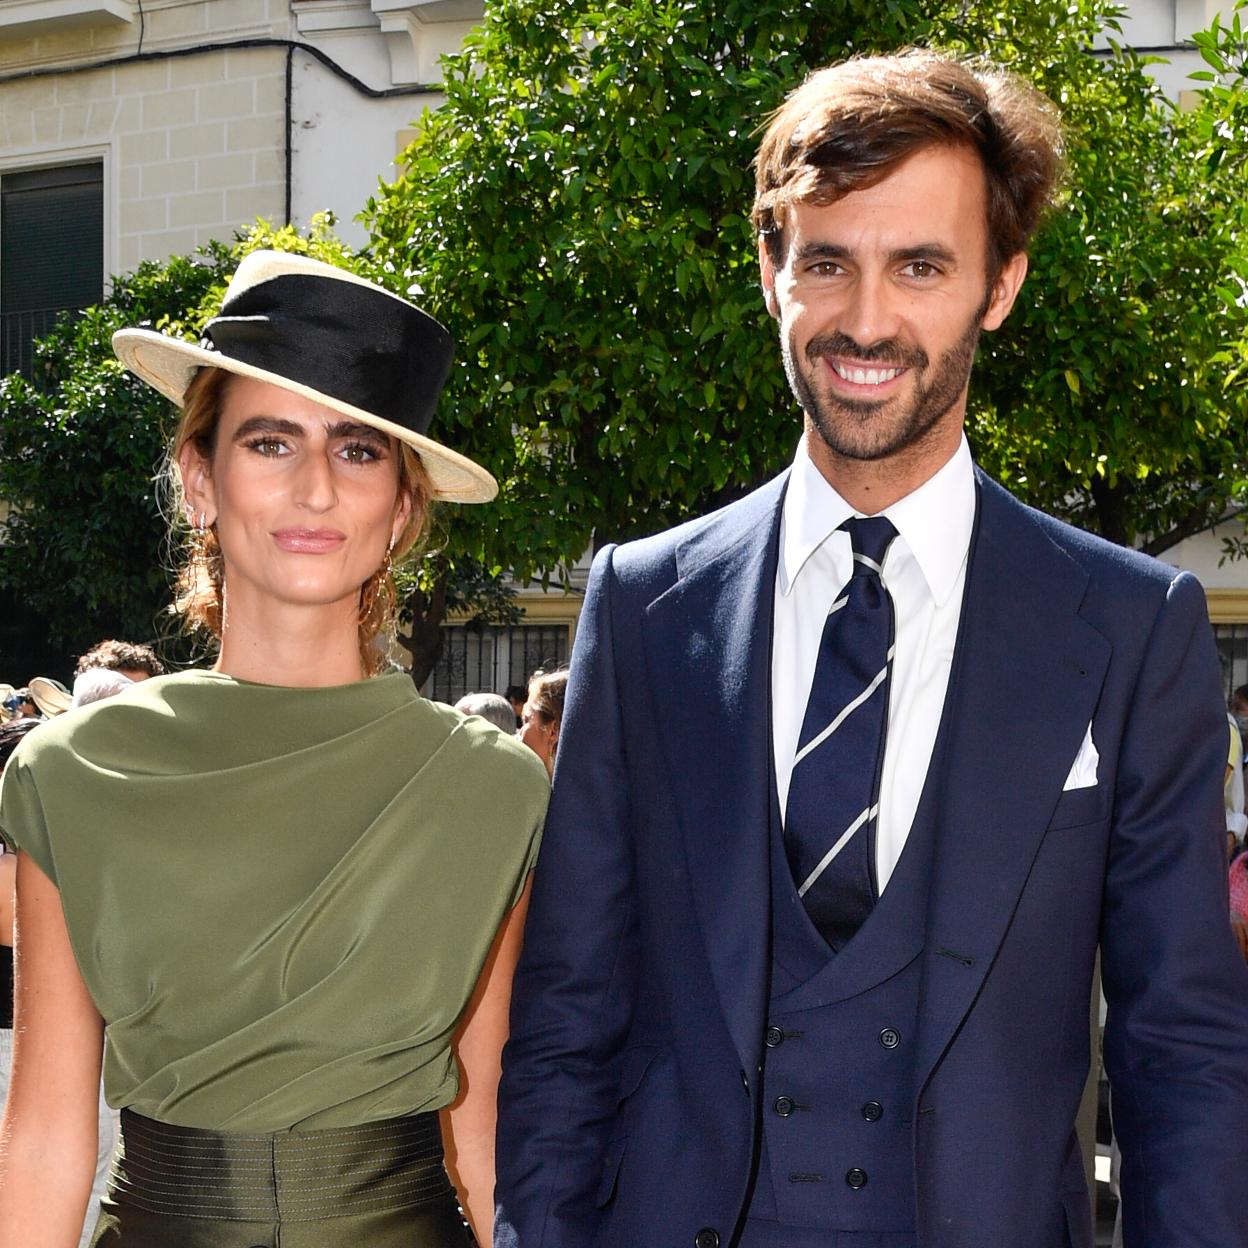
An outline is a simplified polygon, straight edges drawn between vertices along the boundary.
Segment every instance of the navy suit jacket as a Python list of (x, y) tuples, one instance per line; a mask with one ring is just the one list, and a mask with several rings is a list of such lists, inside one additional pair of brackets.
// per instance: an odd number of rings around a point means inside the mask
[[(1200, 585), (1192, 577), (1053, 521), (981, 476), (979, 515), (958, 642), (960, 675), (946, 705), (953, 735), (938, 786), (937, 832), (920, 1003), (913, 1144), (920, 1242), (925, 1248), (1091, 1248), (1088, 1200), (1072, 1127), (1089, 1068), (1088, 1001), (1098, 943), (1109, 1013), (1104, 1047), (1121, 1147), (1126, 1241), (1135, 1248), (1248, 1248), (1248, 977), (1229, 931), (1221, 787), (1227, 734), (1218, 666)], [(551, 806), (517, 975), (500, 1102), (496, 1242), (504, 1248), (686, 1248), (730, 1241), (748, 1195), (755, 1144), (769, 965), (770, 639), (779, 518), (787, 473), (733, 506), (665, 534), (598, 554), (576, 643)], [(1063, 791), (1090, 721), (1099, 758), (1096, 786)]]

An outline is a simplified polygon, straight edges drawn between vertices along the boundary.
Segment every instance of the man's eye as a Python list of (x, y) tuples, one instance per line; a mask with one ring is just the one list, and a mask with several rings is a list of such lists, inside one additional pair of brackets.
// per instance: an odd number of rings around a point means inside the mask
[(812, 274), (820, 276), (833, 276), (843, 271), (839, 263), (829, 260), (816, 262), (812, 265), (809, 270)]
[(920, 278), (932, 277), (940, 272), (932, 262), (925, 260), (916, 260), (909, 263), (905, 268), (904, 272), (909, 276)]

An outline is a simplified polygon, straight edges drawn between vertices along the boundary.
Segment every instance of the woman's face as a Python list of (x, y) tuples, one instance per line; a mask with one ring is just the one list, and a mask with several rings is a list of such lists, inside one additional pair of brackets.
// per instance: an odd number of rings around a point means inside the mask
[(522, 721), (516, 735), (520, 741), (534, 751), (542, 761), (549, 775), (553, 775), (554, 764), (559, 732), (559, 725), (550, 719), (534, 705), (533, 692), (531, 687), (529, 697), (524, 706), (521, 717)]
[(215, 528), (223, 559), (227, 610), (231, 613), (279, 604), (356, 610), (360, 587), (380, 565), (393, 538), (403, 530), (411, 503), (399, 493), (399, 453), (395, 439), (315, 402), (268, 383), (232, 375), (225, 384), (214, 449), (209, 463), (189, 444), (178, 457), (187, 504)]

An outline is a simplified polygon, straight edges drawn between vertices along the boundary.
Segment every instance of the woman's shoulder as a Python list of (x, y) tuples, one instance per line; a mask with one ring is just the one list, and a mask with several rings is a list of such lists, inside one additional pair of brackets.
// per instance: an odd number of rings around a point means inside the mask
[(451, 751), (451, 756), (475, 774), (513, 786), (519, 795), (535, 797), (544, 802), (549, 789), (549, 782), (544, 766), (534, 752), (516, 739), (479, 716), (466, 716), (453, 708), (440, 703), (425, 702), (424, 706), (446, 735), (445, 748)]

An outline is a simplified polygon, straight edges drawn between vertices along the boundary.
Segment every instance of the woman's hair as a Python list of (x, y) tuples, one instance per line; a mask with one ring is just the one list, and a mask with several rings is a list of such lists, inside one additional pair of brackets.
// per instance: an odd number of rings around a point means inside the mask
[[(219, 368), (201, 366), (184, 393), (182, 416), (171, 443), (167, 470), (171, 501), (169, 518), (175, 541), (180, 538), (185, 554), (176, 575), (173, 609), (189, 631), (203, 631), (220, 640), (222, 624), (223, 558), (213, 527), (195, 529), (187, 516), (178, 458), (189, 443), (207, 463), (212, 459), (223, 402), (231, 374)], [(396, 439), (399, 456), (398, 493), (410, 499), (411, 513), (386, 562), (361, 586), (358, 637), (361, 658), (367, 675), (375, 675), (385, 669), (386, 659), (377, 639), (393, 618), (398, 600), (391, 567), (421, 544), (427, 533), (433, 490), (417, 450)]]
[(19, 744), (31, 730), (39, 726), (42, 721), (34, 718), (24, 718), (0, 724), (0, 772), (2, 772)]
[(529, 701), (534, 711), (541, 715), (545, 721), (560, 725), (563, 715), (568, 676), (568, 672), (564, 669), (547, 672), (540, 669), (530, 677), (529, 694)]

